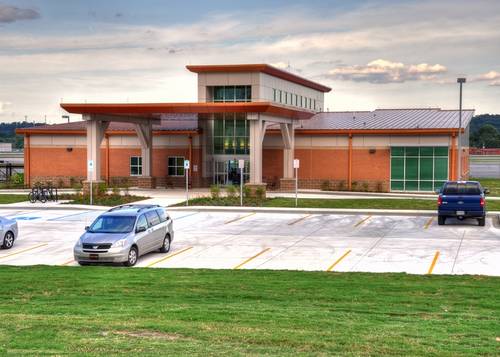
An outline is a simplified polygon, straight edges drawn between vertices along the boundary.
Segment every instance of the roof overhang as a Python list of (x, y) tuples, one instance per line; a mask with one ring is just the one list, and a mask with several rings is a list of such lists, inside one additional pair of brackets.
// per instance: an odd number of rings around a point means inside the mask
[(224, 73), (247, 72), (259, 72), (264, 73), (310, 88), (323, 92), (330, 92), (331, 88), (283, 70), (267, 64), (233, 64), (231, 65), (187, 65), (186, 68), (190, 71), (196, 73)]
[[(16, 134), (23, 135), (77, 135), (86, 136), (86, 130), (76, 129), (68, 129), (62, 130), (47, 128), (22, 128), (15, 130)], [(153, 136), (172, 135), (199, 135), (201, 132), (200, 128), (195, 130), (153, 130)], [(105, 135), (107, 136), (111, 136), (136, 135), (136, 132), (133, 130), (106, 130)]]
[(230, 103), (227, 102), (223, 103), (118, 103), (104, 103), (98, 104), (94, 103), (90, 104), (86, 103), (63, 103), (59, 105), (69, 113), (78, 114), (98, 114), (131, 116), (149, 118), (157, 118), (164, 114), (174, 113), (179, 114), (186, 114), (190, 113), (201, 114), (226, 113), (261, 113), (298, 120), (309, 119), (316, 114), (312, 111), (302, 110), (285, 107), (268, 102), (238, 102)]

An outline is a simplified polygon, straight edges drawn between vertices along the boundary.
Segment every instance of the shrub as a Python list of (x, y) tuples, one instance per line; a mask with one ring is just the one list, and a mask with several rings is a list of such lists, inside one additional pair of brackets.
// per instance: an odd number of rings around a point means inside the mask
[(238, 191), (237, 187), (233, 185), (230, 185), (226, 187), (226, 191), (227, 197), (232, 199), (236, 197)]
[(369, 184), (367, 182), (363, 182), (362, 185), (362, 189), (364, 192), (368, 192), (369, 190)]
[(265, 198), (266, 194), (266, 192), (264, 188), (260, 186), (255, 189), (255, 197), (259, 200), (263, 200)]
[(116, 196), (119, 196), (120, 194), (120, 189), (118, 187), (114, 186), (112, 189), (112, 194)]
[(381, 181), (377, 181), (376, 186), (376, 191), (378, 192), (382, 192), (384, 191), (383, 182)]
[(244, 198), (250, 198), (251, 196), (251, 192), (252, 194), (250, 187), (246, 186), (244, 186), (243, 189), (243, 194)]
[(338, 190), (340, 191), (344, 191), (346, 188), (346, 182), (344, 180), (340, 180), (342, 181), (339, 181), (338, 186)]
[(69, 186), (73, 188), (74, 188), (76, 183), (76, 179), (74, 177), (70, 177), (69, 180)]
[(58, 188), (63, 188), (64, 186), (64, 181), (63, 179), (59, 179), (58, 182)]
[(16, 174), (12, 175), (10, 179), (11, 183), (12, 183), (17, 186), (18, 185), (24, 185), (24, 174), (22, 173), (14, 173)]
[(352, 181), (351, 186), (351, 191), (357, 191), (358, 183), (357, 181)]
[(83, 191), (83, 187), (81, 183), (75, 183), (73, 186), (74, 189), (77, 196), (81, 196)]
[(107, 191), (107, 187), (106, 183), (102, 182), (97, 185), (96, 190), (97, 195), (100, 196), (106, 195)]
[(326, 180), (324, 181), (322, 181), (321, 186), (321, 190), (325, 191), (329, 191), (330, 189), (330, 182)]
[(212, 185), (210, 188), (210, 194), (212, 199), (219, 199), (220, 195), (220, 187), (217, 185)]

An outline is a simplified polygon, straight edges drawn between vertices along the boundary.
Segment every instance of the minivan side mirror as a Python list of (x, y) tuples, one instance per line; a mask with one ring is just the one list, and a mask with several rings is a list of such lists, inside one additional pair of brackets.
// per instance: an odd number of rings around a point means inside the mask
[(85, 226), (84, 230), (85, 228), (85, 231), (89, 231), (90, 229), (90, 227), (89, 226)]
[(490, 190), (488, 188), (484, 188), (484, 193), (485, 195), (490, 194)]
[(146, 227), (142, 226), (136, 228), (136, 233), (138, 233), (146, 231)]

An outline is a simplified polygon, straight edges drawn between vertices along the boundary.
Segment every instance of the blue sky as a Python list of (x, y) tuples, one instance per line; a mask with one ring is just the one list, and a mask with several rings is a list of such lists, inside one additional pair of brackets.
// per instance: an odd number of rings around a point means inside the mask
[(270, 63), (332, 87), (333, 91), (326, 96), (326, 108), (333, 110), (370, 110), (379, 108), (426, 107), (456, 108), (458, 100), (457, 76), (466, 75), (468, 79), (464, 92), (464, 104), (478, 113), (500, 113), (500, 2), (495, 0), (405, 1), (171, 1), (150, 0), (134, 1), (0, 0), (0, 121), (9, 121), (23, 119), (42, 121), (46, 115), (49, 122), (61, 122), (60, 101), (127, 102), (196, 101), (196, 77), (185, 69), (185, 64), (226, 63)]

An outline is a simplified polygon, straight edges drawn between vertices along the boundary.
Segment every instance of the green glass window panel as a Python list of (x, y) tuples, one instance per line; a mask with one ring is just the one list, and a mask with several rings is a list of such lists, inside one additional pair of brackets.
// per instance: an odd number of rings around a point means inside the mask
[(402, 158), (392, 158), (391, 161), (391, 178), (392, 180), (397, 179), (404, 179), (404, 159)]
[(245, 136), (246, 134), (245, 121), (243, 120), (236, 120), (236, 126), (235, 135), (238, 136)]
[(251, 86), (246, 86), (246, 90), (245, 88), (246, 94), (245, 94), (246, 96), (246, 101), (251, 101)]
[(244, 86), (236, 86), (235, 89), (235, 97), (236, 101), (246, 101), (246, 87)]
[(213, 88), (213, 93), (214, 101), (224, 101), (224, 87), (220, 86), (218, 86)]
[(435, 181), (434, 184), (434, 190), (439, 189), (441, 189), (443, 186), (445, 182), (446, 181)]
[(223, 130), (224, 121), (216, 118), (216, 120), (214, 120), (214, 136), (223, 136), (224, 133)]
[(391, 147), (391, 156), (404, 156), (404, 147)]
[(406, 156), (419, 156), (419, 148), (417, 147), (407, 147), (406, 146), (405, 151)]
[(420, 150), (420, 156), (433, 156), (433, 147), (421, 147)]
[(435, 156), (448, 156), (448, 147), (436, 147), (434, 148)]
[(178, 177), (179, 176), (184, 176), (184, 168), (182, 165), (181, 167), (177, 167), (176, 169)]
[(224, 101), (234, 101), (235, 99), (235, 87), (231, 86), (227, 86), (225, 87), (224, 88)]
[(246, 138), (244, 137), (237, 137), (236, 140), (236, 154), (245, 154), (246, 150)]
[(224, 124), (225, 128), (224, 129), (224, 135), (227, 136), (234, 136), (234, 120), (230, 119), (232, 120), (224, 120)]
[(130, 165), (133, 166), (137, 166), (138, 164), (139, 158), (137, 157), (131, 157), (130, 160)]
[(235, 146), (235, 139), (232, 137), (225, 137), (224, 140), (224, 153), (227, 154), (234, 154)]
[(418, 178), (418, 159), (416, 158), (408, 158), (407, 156), (406, 160), (405, 171), (405, 179), (408, 180), (417, 180)]
[(408, 191), (418, 191), (418, 181), (408, 180), (409, 181), (405, 181), (405, 190)]
[(435, 158), (434, 169), (434, 179), (437, 180), (447, 180), (448, 178), (448, 160), (445, 158)]
[(404, 190), (404, 181), (391, 181), (391, 190), (397, 190), (401, 191)]
[(214, 154), (222, 154), (224, 150), (224, 145), (223, 138), (221, 137), (215, 137), (214, 140)]
[(175, 166), (176, 160), (176, 158), (174, 157), (169, 157), (168, 160), (168, 166), (171, 167), (171, 166)]
[(173, 166), (169, 166), (168, 169), (168, 175), (171, 176), (175, 176), (176, 174), (176, 168)]
[(434, 190), (433, 185), (433, 181), (420, 181), (420, 191), (432, 191)]
[(182, 157), (177, 157), (176, 162), (176, 166), (182, 166), (183, 168), (184, 162), (184, 158)]
[(433, 159), (431, 158), (420, 158), (420, 180), (433, 180)]

